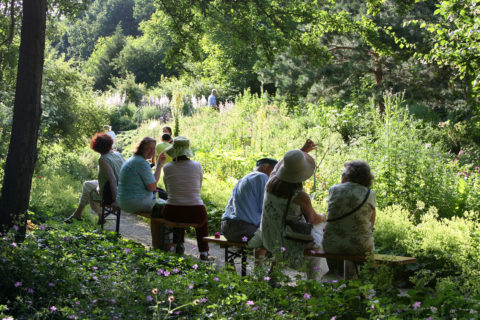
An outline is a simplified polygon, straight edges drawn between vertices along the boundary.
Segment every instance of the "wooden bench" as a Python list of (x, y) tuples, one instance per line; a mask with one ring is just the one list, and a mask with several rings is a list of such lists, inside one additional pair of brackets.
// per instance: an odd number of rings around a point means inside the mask
[[(406, 257), (391, 255), (379, 254), (375, 254), (370, 259), (365, 256), (355, 256), (345, 255), (329, 254), (309, 249), (305, 249), (304, 254), (306, 256), (320, 257), (325, 258), (344, 261), (344, 279), (346, 279), (345, 265), (347, 261), (352, 261), (355, 266), (355, 270), (357, 273), (357, 263), (360, 262), (372, 261), (379, 264), (402, 265), (414, 263), (417, 261), (415, 257)], [(216, 244), (225, 249), (225, 264), (235, 265), (235, 258), (240, 257), (241, 259), (241, 272), (242, 276), (246, 275), (247, 254), (249, 250), (247, 250), (247, 243), (241, 242), (230, 242), (223, 235), (218, 238), (211, 236), (202, 238), (207, 242)], [(232, 248), (236, 250), (232, 252)]]
[[(158, 222), (161, 224), (161, 228), (160, 232), (163, 236), (159, 237), (161, 238), (160, 248), (166, 248), (167, 245), (175, 247), (176, 250), (183, 247), (183, 243), (181, 234), (185, 228), (191, 227), (195, 228), (199, 227), (199, 224), (193, 223), (187, 223), (171, 221), (163, 218), (152, 218), (150, 212), (144, 212), (135, 214), (149, 219), (152, 221)], [(166, 232), (166, 228), (172, 229), (173, 235), (173, 239), (170, 239), (170, 232)], [(183, 252), (175, 251), (178, 253), (183, 254)], [(168, 251), (168, 248), (165, 250)]]
[[(225, 262), (225, 266), (231, 264), (235, 269), (235, 258), (241, 258), (241, 275), (244, 276), (246, 275), (247, 267), (247, 242), (229, 242), (223, 235), (218, 238), (213, 237), (215, 236), (204, 237), (203, 240), (210, 243), (216, 244), (225, 249), (225, 255), (224, 253)], [(231, 250), (232, 247), (236, 250)]]

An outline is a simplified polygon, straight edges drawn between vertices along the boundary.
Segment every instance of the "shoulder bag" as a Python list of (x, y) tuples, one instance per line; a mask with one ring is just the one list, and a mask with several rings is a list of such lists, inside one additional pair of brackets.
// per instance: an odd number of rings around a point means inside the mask
[(366, 195), (364, 199), (361, 203), (361, 204), (356, 207), (352, 210), (347, 213), (340, 216), (340, 217), (329, 219), (327, 219), (327, 222), (332, 222), (340, 220), (347, 217), (355, 212), (359, 209), (364, 205), (368, 198), (370, 193), (370, 190), (369, 187)]

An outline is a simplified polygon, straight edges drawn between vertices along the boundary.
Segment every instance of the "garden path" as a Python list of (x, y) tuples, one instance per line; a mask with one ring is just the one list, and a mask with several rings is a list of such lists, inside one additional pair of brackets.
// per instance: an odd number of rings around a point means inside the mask
[[(151, 247), (151, 237), (149, 220), (131, 213), (123, 212), (122, 210), (120, 225), (120, 233), (122, 237), (138, 242), (149, 248)], [(224, 268), (224, 249), (222, 249), (218, 246), (210, 244), (210, 255), (215, 257), (214, 265), (218, 271)], [(185, 254), (195, 257), (198, 257), (199, 254), (196, 243), (196, 239), (186, 237), (185, 242)], [(104, 227), (106, 230), (113, 231), (115, 230), (115, 220), (107, 219)], [(291, 277), (289, 278), (294, 279), (296, 275), (301, 275), (302, 278), (305, 278), (305, 273), (301, 273), (293, 270), (287, 270), (286, 273)], [(253, 264), (253, 257), (248, 258), (247, 274), (251, 274)], [(240, 272), (240, 267), (237, 262), (237, 272)]]

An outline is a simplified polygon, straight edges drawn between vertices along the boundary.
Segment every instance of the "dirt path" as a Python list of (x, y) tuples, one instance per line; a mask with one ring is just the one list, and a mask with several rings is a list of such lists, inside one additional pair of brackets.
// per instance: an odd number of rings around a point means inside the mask
[[(133, 214), (122, 211), (120, 225), (120, 234), (124, 237), (140, 243), (149, 248), (151, 247), (151, 239), (150, 226), (148, 220)], [(216, 245), (210, 244), (210, 250), (209, 252), (211, 256), (215, 257), (215, 261), (213, 262), (217, 270), (222, 270), (224, 267), (224, 249), (222, 249)], [(199, 254), (197, 247), (196, 240), (197, 239), (187, 238), (185, 240), (185, 254), (198, 258)], [(104, 227), (106, 230), (115, 231), (115, 220), (110, 220), (108, 218)], [(305, 273), (300, 273), (293, 270), (287, 270), (286, 272), (292, 280), (296, 275), (300, 275), (305, 279)], [(253, 257), (248, 257), (247, 262), (247, 274), (252, 273)], [(237, 272), (240, 272), (240, 264), (237, 260)]]

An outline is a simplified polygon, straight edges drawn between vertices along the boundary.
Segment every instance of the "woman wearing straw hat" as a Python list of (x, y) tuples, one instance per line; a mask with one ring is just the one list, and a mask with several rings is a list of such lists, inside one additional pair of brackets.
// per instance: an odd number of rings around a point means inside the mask
[[(325, 216), (317, 214), (313, 208), (311, 202), (309, 195), (303, 190), (302, 182), (310, 178), (313, 174), (315, 170), (315, 163), (312, 157), (307, 154), (316, 147), (311, 140), (307, 140), (307, 142), (302, 148), (288, 151), (279, 163), (272, 174), (270, 179), (266, 186), (266, 192), (264, 200), (262, 220), (259, 233), (264, 247), (270, 252), (282, 255), (284, 259), (290, 267), (298, 269), (305, 265), (306, 259), (304, 256), (304, 251), (311, 243), (299, 241), (285, 237), (285, 221), (293, 221), (303, 223), (317, 224), (325, 221)], [(308, 261), (310, 268), (313, 264)], [(308, 275), (312, 275), (311, 269)]]
[[(203, 237), (208, 236), (208, 219), (206, 209), (200, 195), (203, 177), (202, 167), (200, 163), (189, 159), (194, 155), (190, 149), (190, 144), (188, 139), (182, 136), (179, 136), (173, 139), (173, 144), (164, 151), (166, 155), (170, 156), (173, 160), (165, 165), (164, 170), (164, 183), (168, 194), (168, 198), (163, 213), (164, 217), (169, 220), (179, 222), (186, 222), (199, 224), (200, 226), (196, 228), (196, 236), (201, 260), (209, 260), (208, 252), (209, 250), (208, 243), (203, 241)], [(184, 238), (184, 230), (181, 237)]]

